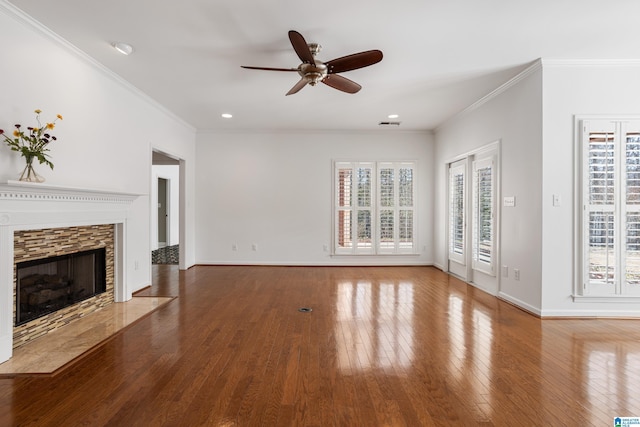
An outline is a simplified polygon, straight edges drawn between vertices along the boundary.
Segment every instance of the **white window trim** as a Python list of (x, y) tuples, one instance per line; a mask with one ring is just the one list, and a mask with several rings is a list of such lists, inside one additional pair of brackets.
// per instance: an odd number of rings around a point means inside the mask
[(574, 282), (572, 299), (574, 302), (593, 303), (636, 303), (640, 300), (640, 296), (631, 294), (605, 295), (591, 294), (587, 292), (585, 277), (585, 244), (584, 237), (585, 233), (584, 226), (585, 204), (584, 167), (585, 148), (584, 143), (584, 126), (587, 121), (610, 121), (614, 122), (627, 121), (640, 121), (640, 115), (574, 115), (574, 163), (574, 249), (573, 270)]
[[(359, 257), (420, 256), (418, 237), (418, 175), (418, 162), (414, 160), (390, 161), (362, 161), (334, 160), (332, 164), (333, 168), (332, 174), (333, 178), (332, 185), (332, 222), (331, 257)], [(399, 236), (395, 235), (396, 242), (392, 250), (381, 250), (379, 244), (379, 226), (378, 216), (379, 210), (378, 189), (378, 175), (381, 167), (393, 167), (396, 171), (404, 165), (412, 168), (413, 188), (413, 231), (412, 249), (403, 250), (399, 248), (398, 241)], [(372, 166), (372, 185), (371, 196), (372, 200), (371, 213), (372, 221), (371, 225), (372, 241), (371, 250), (358, 249), (356, 240), (351, 248), (339, 248), (337, 242), (337, 232), (338, 218), (337, 213), (339, 209), (336, 188), (338, 180), (338, 170), (342, 167), (350, 167), (354, 170), (363, 166)], [(397, 201), (397, 192), (398, 179), (394, 181), (396, 187), (394, 193)], [(396, 217), (400, 207), (395, 205), (394, 209)], [(355, 220), (352, 227), (357, 228), (357, 224)], [(358, 201), (353, 200), (354, 206)], [(394, 224), (398, 224), (397, 217)], [(358, 217), (354, 215), (354, 220)]]

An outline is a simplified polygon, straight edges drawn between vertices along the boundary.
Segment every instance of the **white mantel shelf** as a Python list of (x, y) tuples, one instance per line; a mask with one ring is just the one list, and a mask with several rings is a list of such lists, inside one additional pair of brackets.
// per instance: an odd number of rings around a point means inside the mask
[(9, 181), (5, 184), (0, 184), (0, 200), (27, 201), (49, 201), (62, 202), (66, 201), (79, 202), (92, 202), (123, 203), (128, 204), (141, 195), (132, 193), (118, 192), (107, 190), (99, 190), (86, 188), (57, 186), (40, 183), (34, 183), (18, 181)]

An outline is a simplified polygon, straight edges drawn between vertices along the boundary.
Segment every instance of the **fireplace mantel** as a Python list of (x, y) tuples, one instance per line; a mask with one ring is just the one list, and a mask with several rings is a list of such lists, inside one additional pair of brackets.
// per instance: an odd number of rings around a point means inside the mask
[(127, 223), (130, 205), (140, 196), (136, 194), (84, 188), (77, 188), (13, 181), (0, 184), (0, 363), (9, 359), (12, 354), (13, 329), (14, 231), (24, 230), (91, 225), (114, 224), (116, 241), (115, 254), (115, 301), (128, 301), (131, 297), (131, 290), (126, 282), (126, 260), (125, 253), (127, 238)]
[(25, 201), (66, 201), (73, 202), (77, 201), (92, 202), (115, 203), (130, 203), (140, 195), (129, 193), (115, 192), (107, 190), (100, 190), (84, 188), (55, 186), (46, 184), (15, 181), (9, 181), (5, 184), (0, 184), (0, 200)]

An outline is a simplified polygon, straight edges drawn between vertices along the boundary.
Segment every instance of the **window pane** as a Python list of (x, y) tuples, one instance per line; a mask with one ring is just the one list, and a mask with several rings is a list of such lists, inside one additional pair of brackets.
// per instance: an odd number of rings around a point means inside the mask
[(633, 213), (627, 213), (626, 230), (626, 284), (640, 286), (640, 213), (635, 212)]
[(381, 210), (380, 213), (380, 249), (393, 249), (395, 245), (394, 240), (394, 210)]
[(492, 252), (493, 224), (492, 219), (493, 215), (492, 208), (492, 167), (484, 167), (476, 170), (477, 187), (475, 196), (477, 201), (476, 209), (477, 221), (477, 228), (475, 236), (476, 240), (475, 251), (476, 249), (475, 260), (491, 264), (492, 258)]
[(399, 205), (403, 207), (409, 207), (413, 206), (413, 169), (409, 168), (400, 168), (399, 171)]
[(589, 204), (613, 204), (614, 200), (614, 181), (615, 177), (614, 172), (615, 163), (614, 158), (614, 137), (613, 133), (599, 132), (593, 132), (589, 134), (589, 152), (588, 156), (589, 168)]
[(452, 173), (450, 179), (450, 223), (449, 227), (450, 241), (450, 252), (462, 255), (464, 252), (464, 173)]
[(409, 249), (413, 247), (413, 210), (401, 210), (399, 213), (399, 247), (402, 249)]
[(340, 169), (338, 172), (338, 206), (343, 207), (348, 207), (352, 206), (352, 169)]
[(640, 132), (635, 132), (626, 134), (626, 187), (627, 195), (626, 193), (627, 204), (640, 204)]
[(358, 248), (369, 248), (372, 246), (371, 229), (371, 212), (367, 210), (362, 210), (358, 212), (358, 244), (357, 242)]
[(359, 207), (371, 207), (371, 168), (358, 168), (357, 171), (358, 193), (357, 192), (358, 204)]
[(375, 254), (380, 250), (386, 253), (394, 252), (403, 247), (407, 253), (415, 249), (414, 237), (415, 195), (415, 170), (413, 162), (335, 162), (334, 217), (335, 249), (338, 253), (365, 254)]
[(337, 226), (338, 232), (337, 241), (340, 248), (353, 248), (352, 239), (352, 218), (351, 211), (340, 210), (338, 213), (338, 222)]
[(589, 276), (590, 280), (597, 282), (613, 284), (615, 277), (614, 227), (614, 217), (612, 213), (604, 212), (591, 212), (589, 216), (589, 252), (588, 256), (589, 262)]
[(386, 207), (390, 207), (394, 206), (394, 169), (389, 168), (380, 169), (380, 206)]

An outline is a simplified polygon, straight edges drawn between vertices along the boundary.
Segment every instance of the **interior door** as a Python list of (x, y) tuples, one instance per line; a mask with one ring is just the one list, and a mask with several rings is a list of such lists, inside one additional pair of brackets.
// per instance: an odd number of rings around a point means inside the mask
[(168, 208), (167, 204), (168, 200), (167, 193), (168, 188), (167, 179), (162, 178), (158, 178), (158, 247), (165, 247), (168, 243), (168, 233), (167, 229), (168, 221)]

